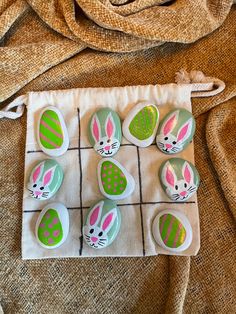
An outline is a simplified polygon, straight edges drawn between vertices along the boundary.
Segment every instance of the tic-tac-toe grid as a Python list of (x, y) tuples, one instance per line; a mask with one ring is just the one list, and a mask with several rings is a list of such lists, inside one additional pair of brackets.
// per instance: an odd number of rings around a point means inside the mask
[[(23, 213), (22, 258), (75, 257), (98, 256), (142, 256), (155, 255), (159, 253), (170, 254), (156, 245), (151, 234), (151, 223), (156, 214), (163, 209), (176, 209), (185, 213), (190, 220), (193, 230), (193, 242), (189, 249), (185, 251), (182, 255), (195, 255), (199, 247), (199, 226), (197, 202), (196, 196), (181, 204), (169, 200), (161, 188), (158, 176), (158, 170), (161, 162), (170, 157), (158, 151), (155, 143), (147, 148), (139, 148), (123, 139), (120, 149), (114, 157), (133, 175), (136, 184), (134, 193), (129, 197), (117, 202), (120, 209), (122, 218), (121, 229), (117, 238), (110, 247), (100, 250), (95, 250), (87, 246), (83, 240), (82, 229), (88, 209), (97, 201), (103, 197), (99, 190), (96, 171), (98, 162), (101, 158), (90, 145), (87, 138), (87, 124), (92, 112), (96, 110), (96, 106), (88, 109), (81, 107), (71, 108), (70, 116), (66, 115), (69, 109), (61, 106), (60, 110), (64, 114), (70, 137), (70, 146), (65, 155), (55, 158), (61, 165), (65, 174), (62, 186), (55, 196), (47, 201), (38, 201), (31, 198), (27, 195), (27, 191), (24, 191)], [(69, 210), (70, 224), (70, 231), (66, 242), (60, 247), (54, 250), (49, 250), (41, 248), (34, 238), (34, 227), (38, 216), (42, 208), (48, 204), (55, 201), (64, 203)], [(26, 182), (34, 164), (49, 157), (39, 150), (35, 141), (35, 129), (33, 135), (28, 137), (26, 145), (25, 180)], [(193, 162), (193, 143), (188, 148), (177, 156)], [(27, 113), (32, 115), (32, 119), (28, 119), (28, 123), (32, 125), (38, 115), (39, 109), (35, 109)], [(161, 117), (174, 105), (169, 103), (159, 108)], [(41, 100), (44, 107), (50, 103)], [(55, 98), (55, 106), (57, 101)], [(118, 112), (122, 116), (122, 112)]]

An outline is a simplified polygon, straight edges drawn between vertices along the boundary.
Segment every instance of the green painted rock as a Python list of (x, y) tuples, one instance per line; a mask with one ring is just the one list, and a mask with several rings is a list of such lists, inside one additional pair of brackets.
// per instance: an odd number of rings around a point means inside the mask
[(46, 200), (52, 197), (57, 192), (61, 185), (63, 180), (63, 171), (59, 163), (52, 159), (46, 159), (37, 164), (32, 170), (29, 179), (27, 186), (30, 196), (38, 200)]
[(90, 208), (87, 215), (85, 224), (83, 227), (83, 236), (86, 243), (91, 247), (97, 249), (101, 249), (106, 247), (110, 245), (115, 239), (120, 229), (121, 221), (121, 217), (120, 210), (114, 202), (110, 200), (105, 199), (100, 201)]
[(99, 161), (97, 172), (98, 176), (99, 187), (102, 194), (106, 197), (110, 199), (115, 200), (123, 199), (127, 197), (133, 193), (135, 186), (135, 182), (133, 178), (127, 171), (119, 162), (114, 159), (110, 158), (105, 158)]
[(156, 242), (163, 248), (169, 251), (176, 252), (181, 252), (187, 249), (190, 245), (192, 241), (192, 229), (188, 219), (184, 214), (175, 210), (164, 210), (158, 214), (155, 218), (153, 222), (152, 229), (153, 236)]
[(159, 126), (157, 133), (156, 142), (159, 149), (163, 152), (167, 154), (173, 154), (181, 152), (192, 140), (195, 132), (195, 120), (192, 114), (188, 110), (184, 109), (175, 109), (170, 112), (164, 117)]
[(91, 145), (92, 145), (97, 153), (104, 157), (113, 156), (118, 150), (120, 146), (121, 142), (122, 135), (121, 128), (120, 119), (117, 113), (109, 108), (102, 108), (94, 113), (90, 120), (88, 127), (88, 134)]
[(38, 134), (38, 141), (40, 146), (44, 153), (50, 156), (55, 157), (59, 156), (65, 153), (69, 146), (69, 139), (67, 130), (62, 114), (56, 107), (51, 106), (44, 108), (39, 117)]
[(67, 208), (63, 205), (59, 203), (53, 203), (46, 206), (41, 212), (37, 220), (36, 225), (35, 232), (37, 241), (41, 246), (45, 248), (52, 249), (58, 247), (63, 244), (67, 237), (69, 230), (69, 217)]
[(133, 108), (128, 114), (123, 123), (122, 129), (123, 133), (127, 140), (136, 145), (142, 147), (146, 147), (152, 144), (155, 138), (158, 126), (159, 120), (159, 111), (155, 105), (148, 102), (143, 102), (145, 103), (140, 103)]
[(171, 200), (178, 202), (183, 202), (189, 199), (197, 190), (200, 182), (200, 178), (197, 170), (193, 164), (183, 159), (179, 158), (172, 158), (165, 161), (161, 164), (159, 171), (159, 178), (163, 189)]

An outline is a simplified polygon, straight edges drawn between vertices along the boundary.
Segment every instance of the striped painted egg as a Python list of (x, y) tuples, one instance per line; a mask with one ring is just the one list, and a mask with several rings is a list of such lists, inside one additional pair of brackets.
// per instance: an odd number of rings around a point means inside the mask
[(158, 214), (155, 218), (153, 222), (152, 229), (153, 236), (156, 242), (163, 248), (169, 251), (176, 252), (181, 252), (187, 249), (190, 245), (192, 241), (192, 229), (189, 221), (187, 217), (182, 213), (175, 210), (164, 210)]
[(50, 156), (55, 157), (63, 155), (67, 150), (69, 146), (69, 139), (67, 130), (62, 114), (56, 107), (50, 106), (45, 108), (44, 108), (40, 115), (38, 129), (38, 142), (43, 152)]
[(59, 203), (52, 203), (44, 207), (39, 216), (36, 223), (35, 229), (35, 233), (37, 241), (42, 247), (49, 249), (53, 249), (58, 247), (63, 244), (67, 237), (69, 230), (69, 217), (67, 208), (63, 204)]

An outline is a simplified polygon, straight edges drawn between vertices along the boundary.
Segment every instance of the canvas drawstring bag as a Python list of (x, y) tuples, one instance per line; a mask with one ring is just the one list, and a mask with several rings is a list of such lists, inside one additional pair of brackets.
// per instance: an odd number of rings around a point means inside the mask
[[(191, 97), (208, 97), (218, 94), (224, 89), (225, 85), (221, 80), (204, 76), (202, 72), (194, 71), (189, 74), (181, 70), (176, 77), (176, 83), (161, 85), (131, 86), (107, 88), (80, 88), (65, 90), (30, 92), (17, 98), (11, 103), (0, 111), (0, 118), (16, 119), (22, 116), (26, 106), (27, 110), (27, 135), (26, 133), (24, 184), (22, 215), (22, 259), (36, 259), (56, 257), (139, 256), (148, 256), (160, 254), (173, 254), (159, 247), (154, 240), (151, 231), (151, 225), (154, 218), (163, 209), (173, 209), (185, 214), (190, 221), (193, 231), (193, 240), (188, 249), (177, 255), (196, 255), (200, 246), (200, 231), (197, 198), (196, 194), (185, 203), (173, 203), (161, 189), (158, 179), (158, 170), (162, 162), (171, 157), (164, 154), (158, 150), (155, 143), (146, 148), (137, 147), (123, 138), (120, 150), (114, 157), (131, 173), (135, 180), (136, 187), (134, 193), (126, 199), (117, 202), (121, 212), (121, 228), (117, 238), (111, 245), (101, 250), (95, 250), (87, 246), (83, 239), (82, 229), (87, 212), (91, 205), (102, 198), (98, 186), (96, 170), (98, 162), (101, 158), (90, 145), (87, 134), (87, 128), (90, 117), (98, 108), (107, 107), (117, 111), (122, 121), (134, 105), (142, 101), (149, 101), (156, 104), (160, 112), (160, 119), (174, 108), (184, 108), (192, 112)], [(67, 126), (70, 143), (68, 151), (64, 155), (55, 158), (63, 168), (64, 174), (64, 180), (59, 190), (50, 200), (42, 201), (35, 200), (29, 196), (26, 186), (32, 167), (38, 162), (49, 157), (41, 151), (36, 138), (37, 119), (42, 109), (49, 105), (56, 106), (62, 113)], [(61, 202), (68, 208), (70, 223), (69, 234), (64, 244), (52, 250), (44, 249), (37, 243), (34, 232), (36, 221), (41, 210), (48, 204), (54, 202)], [(187, 148), (176, 156), (194, 163), (194, 146), (193, 141)]]

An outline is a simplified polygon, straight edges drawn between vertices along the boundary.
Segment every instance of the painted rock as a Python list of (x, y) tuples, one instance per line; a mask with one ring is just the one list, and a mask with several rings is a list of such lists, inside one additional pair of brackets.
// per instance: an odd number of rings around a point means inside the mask
[(35, 166), (31, 172), (27, 186), (30, 196), (36, 199), (41, 200), (45, 200), (50, 198), (57, 192), (60, 187), (62, 183), (63, 177), (63, 171), (59, 163), (51, 159), (47, 159), (42, 161)]
[(166, 193), (169, 198), (174, 201), (179, 202), (185, 201), (191, 197), (197, 190), (200, 182), (200, 178), (197, 170), (193, 164), (183, 159), (179, 158), (171, 158), (161, 164), (159, 171), (159, 178), (163, 189)]
[(99, 187), (102, 194), (106, 197), (110, 199), (115, 200), (123, 199), (127, 197), (133, 193), (135, 186), (135, 182), (133, 178), (127, 171), (119, 162), (114, 159), (110, 158), (105, 158), (100, 160), (97, 171), (98, 177)]
[(50, 106), (44, 109), (41, 113), (39, 118), (38, 133), (38, 142), (43, 152), (50, 156), (55, 157), (63, 155), (67, 150), (69, 146), (69, 138), (66, 126), (62, 114), (56, 107)]
[(155, 105), (148, 102), (144, 102), (136, 105), (128, 114), (123, 123), (122, 129), (123, 133), (127, 140), (136, 145), (142, 147), (146, 147), (152, 144), (155, 138), (159, 122), (159, 111)]
[(69, 230), (69, 217), (67, 208), (63, 205), (59, 203), (53, 203), (46, 206), (41, 212), (37, 220), (35, 230), (36, 239), (41, 246), (48, 249), (53, 249), (58, 247), (63, 244), (67, 237)]
[(152, 233), (155, 240), (161, 247), (169, 251), (174, 252), (181, 252), (187, 249), (190, 245), (192, 241), (192, 228), (189, 221), (186, 216), (182, 213), (175, 210), (164, 210), (157, 215), (154, 220), (152, 226)]
[(181, 152), (187, 145), (191, 142), (195, 132), (195, 120), (192, 114), (188, 110), (184, 109), (175, 109), (166, 115), (162, 121), (159, 126), (157, 134), (156, 141), (158, 148), (163, 152), (167, 154), (173, 154)]
[(107, 156), (107, 157), (112, 156), (117, 152), (120, 146), (121, 142), (122, 134), (121, 129), (120, 118), (116, 112), (108, 108), (104, 108), (97, 111), (92, 117), (89, 123), (88, 131), (89, 139), (91, 144), (94, 148), (97, 153), (104, 157)]
[(100, 201), (90, 208), (87, 215), (86, 223), (83, 227), (83, 236), (86, 243), (91, 247), (97, 249), (101, 249), (106, 247), (110, 245), (115, 239), (120, 229), (121, 221), (121, 217), (120, 210), (114, 202), (110, 200), (105, 199)]

